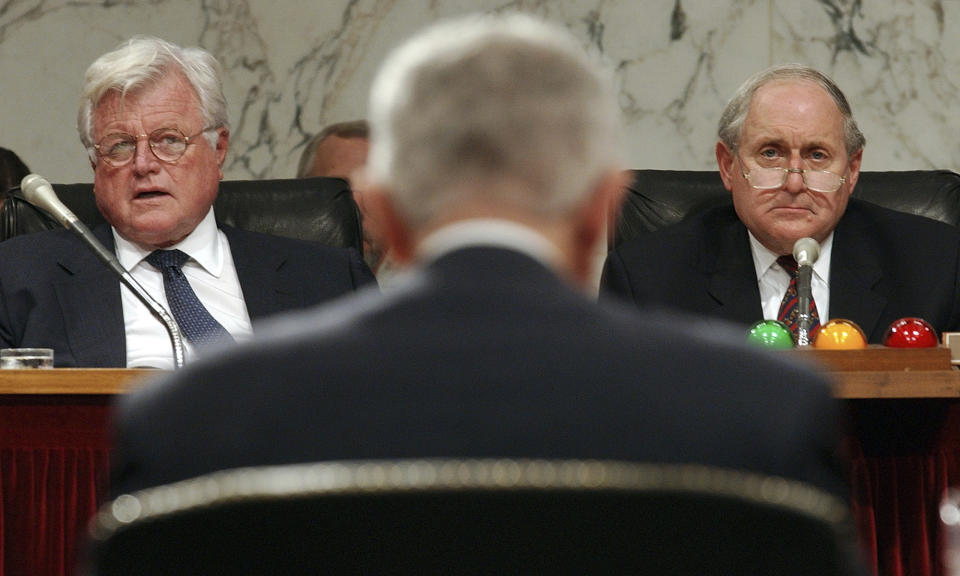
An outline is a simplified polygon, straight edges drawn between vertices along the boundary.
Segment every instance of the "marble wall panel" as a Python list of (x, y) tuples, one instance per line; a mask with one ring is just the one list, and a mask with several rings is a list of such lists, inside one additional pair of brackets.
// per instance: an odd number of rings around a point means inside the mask
[(184, 45), (203, 45), (222, 61), (234, 139), (225, 172), (231, 178), (292, 177), (304, 141), (326, 123), (364, 116), (367, 88), (384, 54), (410, 34), (436, 19), (471, 11), (519, 10), (534, 13), (567, 26), (591, 49), (601, 53), (615, 70), (625, 127), (625, 157), (632, 168), (713, 169), (716, 122), (727, 98), (746, 76), (775, 62), (811, 63), (834, 77), (847, 94), (868, 141), (863, 166), (868, 170), (946, 168), (960, 171), (960, 105), (957, 88), (960, 83), (960, 2), (951, 0), (553, 0), (0, 0), (0, 145), (17, 150), (34, 170), (57, 182), (90, 181), (91, 172), (75, 131), (77, 96), (85, 67), (97, 56), (133, 34), (154, 34)]

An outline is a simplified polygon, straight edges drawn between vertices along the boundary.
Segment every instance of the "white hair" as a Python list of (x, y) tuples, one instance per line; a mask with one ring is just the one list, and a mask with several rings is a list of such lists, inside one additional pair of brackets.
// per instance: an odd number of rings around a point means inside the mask
[[(110, 92), (117, 92), (122, 96), (157, 83), (171, 72), (181, 72), (195, 91), (199, 101), (206, 128), (228, 127), (226, 100), (223, 93), (219, 63), (208, 51), (196, 47), (184, 48), (159, 38), (147, 36), (135, 36), (99, 58), (90, 65), (86, 72), (78, 115), (78, 129), (81, 140), (93, 159), (93, 113), (100, 101)], [(205, 135), (212, 146), (216, 146), (218, 134), (209, 131)]]
[(389, 189), (400, 212), (413, 223), (424, 223), (446, 208), (468, 199), (492, 200), (531, 212), (547, 215), (565, 212), (579, 205), (601, 174), (620, 165), (618, 109), (606, 68), (591, 60), (572, 34), (528, 16), (515, 14), (506, 16), (472, 16), (436, 24), (396, 49), (385, 61), (373, 83), (370, 98), (371, 148), (368, 166), (371, 179)]
[(832, 79), (812, 67), (800, 64), (784, 64), (770, 67), (753, 75), (745, 81), (727, 103), (718, 125), (718, 137), (732, 152), (738, 149), (743, 129), (743, 125), (749, 112), (753, 97), (759, 89), (770, 83), (783, 80), (812, 82), (824, 89), (836, 104), (844, 123), (844, 143), (848, 156), (852, 156), (858, 151), (864, 148), (866, 141), (853, 116), (852, 110), (844, 94)]

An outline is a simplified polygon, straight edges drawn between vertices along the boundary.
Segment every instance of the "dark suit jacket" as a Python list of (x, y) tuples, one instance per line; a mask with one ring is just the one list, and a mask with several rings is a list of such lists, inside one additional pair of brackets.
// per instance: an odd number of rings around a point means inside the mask
[(124, 492), (233, 467), (328, 460), (440, 457), (590, 458), (674, 462), (697, 462), (762, 471), (809, 481), (847, 496), (835, 464), (836, 408), (824, 379), (743, 345), (697, 338), (695, 328), (672, 316), (641, 315), (627, 307), (602, 307), (564, 284), (557, 276), (527, 256), (504, 249), (468, 248), (446, 255), (381, 296), (369, 294), (284, 319), (252, 342), (202, 360), (122, 398), (118, 407), (115, 492)]
[[(126, 367), (124, 324), (119, 281), (74, 234), (66, 230), (55, 230), (15, 237), (0, 243), (0, 347), (45, 347), (54, 349), (55, 364), (59, 367)], [(305, 307), (340, 296), (375, 280), (356, 251), (328, 247), (221, 226), (228, 239), (248, 312), (252, 321), (286, 310)], [(96, 227), (94, 234), (108, 249), (113, 250), (113, 236), (108, 225)]]
[[(908, 315), (926, 319), (938, 332), (960, 330), (960, 231), (944, 223), (891, 210), (852, 198), (834, 233), (830, 275), (830, 318), (847, 318), (859, 325), (872, 343), (880, 343), (890, 323)], [(678, 224), (625, 242), (609, 254), (601, 283), (601, 299), (614, 295), (642, 304), (666, 305), (701, 315), (749, 325), (763, 318), (757, 278), (749, 244), (748, 232), (730, 205), (694, 215)]]

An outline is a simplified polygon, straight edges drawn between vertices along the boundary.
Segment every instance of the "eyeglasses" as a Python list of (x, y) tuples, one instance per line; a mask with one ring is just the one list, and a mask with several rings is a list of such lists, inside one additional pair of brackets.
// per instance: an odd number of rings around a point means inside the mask
[(214, 127), (206, 127), (199, 132), (190, 136), (185, 136), (179, 129), (167, 127), (157, 129), (148, 135), (144, 134), (137, 136), (127, 133), (113, 133), (106, 136), (98, 143), (94, 145), (98, 156), (104, 160), (109, 166), (118, 167), (126, 165), (134, 158), (139, 140), (146, 138), (150, 149), (156, 158), (163, 162), (171, 164), (176, 163), (185, 153), (188, 147), (197, 136), (214, 129)]
[[(834, 193), (845, 183), (846, 178), (830, 171), (793, 168), (771, 167), (755, 167), (747, 173), (741, 169), (742, 176), (751, 183), (752, 188), (760, 190), (768, 190), (780, 188), (784, 185), (789, 174), (793, 173), (800, 174), (806, 187), (811, 190), (823, 193)], [(740, 159), (741, 167), (745, 166), (744, 161)]]

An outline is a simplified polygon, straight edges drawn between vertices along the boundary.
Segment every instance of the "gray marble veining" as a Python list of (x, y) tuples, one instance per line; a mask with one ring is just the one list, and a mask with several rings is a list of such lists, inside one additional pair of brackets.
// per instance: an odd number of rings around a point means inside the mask
[(91, 173), (75, 132), (77, 95), (85, 67), (97, 56), (133, 34), (154, 34), (185, 45), (200, 45), (211, 51), (223, 65), (232, 129), (231, 151), (224, 169), (227, 179), (291, 177), (304, 142), (326, 123), (364, 116), (369, 84), (383, 55), (412, 32), (437, 19), (470, 11), (528, 11), (565, 25), (612, 66), (620, 93), (627, 165), (640, 168), (713, 169), (716, 122), (727, 98), (746, 76), (770, 64), (795, 61), (811, 64), (832, 75), (846, 93), (868, 141), (863, 167), (869, 170), (946, 168), (960, 171), (960, 100), (960, 2), (949, 0), (723, 0), (320, 0), (0, 0), (0, 76), (3, 80), (0, 145), (15, 149), (34, 170), (57, 182), (90, 181)]

